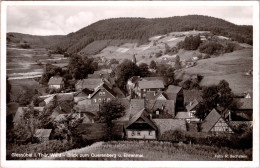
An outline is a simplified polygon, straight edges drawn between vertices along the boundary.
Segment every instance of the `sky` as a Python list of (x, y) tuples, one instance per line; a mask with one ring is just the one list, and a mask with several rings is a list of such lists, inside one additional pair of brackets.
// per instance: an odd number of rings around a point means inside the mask
[(240, 25), (253, 25), (253, 8), (249, 6), (185, 6), (121, 6), (41, 6), (7, 6), (7, 32), (16, 32), (35, 35), (65, 35), (76, 31), (97, 21), (108, 18), (129, 17), (134, 17), (155, 18), (164, 17), (181, 16), (194, 14), (211, 16), (223, 19), (230, 22)]

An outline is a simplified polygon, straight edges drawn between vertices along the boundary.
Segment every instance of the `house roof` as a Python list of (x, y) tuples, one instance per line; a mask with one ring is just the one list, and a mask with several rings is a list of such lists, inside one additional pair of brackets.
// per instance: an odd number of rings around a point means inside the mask
[(209, 132), (212, 128), (218, 121), (221, 117), (221, 116), (214, 108), (207, 116), (204, 120), (201, 125), (201, 131), (204, 132)]
[(90, 104), (88, 105), (79, 105), (75, 106), (76, 111), (86, 113), (84, 112), (89, 112), (95, 114), (100, 110), (100, 108), (99, 104)]
[(87, 79), (79, 80), (75, 85), (76, 88), (82, 89), (87, 88), (92, 90), (99, 86), (100, 84), (101, 86), (102, 81), (101, 79), (97, 79), (89, 78)]
[(166, 84), (166, 83), (163, 77), (145, 77), (141, 79), (144, 81), (154, 81), (161, 80), (165, 86)]
[(184, 103), (186, 104), (196, 99), (199, 103), (200, 102), (202, 101), (202, 90), (183, 90), (184, 99)]
[(86, 97), (90, 94), (94, 92), (86, 88), (82, 90), (81, 90), (74, 94), (74, 97)]
[(145, 104), (144, 99), (131, 99), (130, 104), (130, 116), (128, 117), (132, 118), (131, 117), (142, 109), (145, 108)]
[(160, 140), (160, 136), (164, 134), (167, 131), (174, 130), (187, 131), (186, 126), (186, 122), (184, 120), (170, 119), (153, 119), (153, 120), (155, 124), (158, 128), (159, 132), (159, 138)]
[(168, 93), (173, 93), (177, 94), (181, 91), (182, 87), (173, 85), (169, 85), (166, 91)]
[(36, 129), (35, 133), (35, 137), (49, 137), (51, 133), (52, 129)]
[(155, 124), (148, 118), (147, 117), (148, 113), (146, 111), (144, 107), (143, 109), (142, 109), (130, 118), (130, 119), (126, 127), (127, 128), (135, 122), (140, 118), (141, 118), (149, 125), (154, 129), (157, 130), (157, 128)]
[(153, 81), (140, 81), (138, 82), (140, 90), (141, 89), (145, 89), (160, 88), (164, 88), (164, 84), (163, 81), (159, 80), (155, 80)]
[(188, 104), (186, 106), (187, 111), (190, 111), (194, 109), (199, 103), (196, 99), (192, 101)]
[(235, 98), (233, 99), (237, 102), (238, 108), (239, 110), (252, 109), (253, 109), (253, 100), (250, 98)]
[(189, 119), (190, 117), (190, 112), (178, 112), (176, 116), (175, 115), (175, 119)]
[(146, 103), (146, 109), (151, 110), (149, 111), (154, 111), (158, 109), (161, 109), (162, 107), (164, 108), (164, 112), (166, 112), (170, 114), (174, 117), (175, 115), (175, 101), (173, 100), (148, 100)]
[(95, 95), (102, 89), (104, 89), (108, 92), (115, 98), (116, 97), (116, 93), (105, 84), (103, 83), (102, 85), (97, 88), (94, 92), (94, 93), (91, 94), (90, 97), (91, 98)]
[(124, 109), (128, 109), (130, 106), (130, 102), (128, 98), (119, 98), (118, 100), (121, 104), (122, 105), (126, 108)]
[[(13, 122), (18, 123), (20, 122), (24, 114), (24, 111), (28, 109), (28, 107), (18, 107), (18, 108), (13, 119)], [(34, 107), (34, 109), (40, 111), (41, 113), (44, 109), (44, 107)]]
[(63, 78), (61, 77), (51, 77), (49, 80), (48, 85), (58, 85), (62, 84), (63, 80)]

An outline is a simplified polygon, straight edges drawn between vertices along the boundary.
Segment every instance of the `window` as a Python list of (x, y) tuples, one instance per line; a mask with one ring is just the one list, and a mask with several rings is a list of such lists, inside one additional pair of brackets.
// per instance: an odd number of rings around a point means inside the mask
[(140, 136), (141, 135), (140, 132), (141, 131), (137, 131), (137, 135)]
[(152, 135), (152, 131), (149, 131), (149, 135)]
[(110, 101), (110, 98), (107, 98), (107, 101)]
[(106, 93), (102, 91), (100, 92), (99, 93), (100, 96), (104, 96), (105, 94)]
[(132, 131), (132, 134), (130, 135), (135, 136), (135, 131)]
[(103, 100), (100, 98), (97, 100), (100, 102)]
[(94, 102), (96, 102), (96, 99), (93, 99)]

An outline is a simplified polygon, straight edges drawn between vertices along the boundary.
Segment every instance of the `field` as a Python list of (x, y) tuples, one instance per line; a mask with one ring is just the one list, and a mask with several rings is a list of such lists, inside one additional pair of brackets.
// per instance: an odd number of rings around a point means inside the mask
[(194, 74), (199, 74), (204, 76), (204, 77), (200, 84), (203, 86), (207, 85), (217, 84), (221, 80), (226, 80), (230, 85), (234, 93), (242, 93), (249, 90), (252, 90), (253, 84), (253, 76), (249, 76), (245, 75), (246, 72), (253, 68), (253, 64), (252, 49), (241, 49), (243, 50), (238, 50), (231, 53), (227, 53), (223, 55), (214, 58), (206, 59), (198, 61), (197, 65), (193, 67), (184, 69), (176, 74), (177, 77), (183, 79)]
[(48, 55), (49, 51), (47, 49), (41, 48), (26, 49), (18, 48), (17, 44), (8, 44), (7, 47), (7, 74), (9, 78), (10, 79), (25, 78), (31, 76), (41, 76), (44, 67), (43, 64), (44, 63), (48, 61), (55, 61), (60, 62), (60, 61), (63, 57), (63, 55), (54, 54), (49, 57)]
[[(76, 149), (65, 152), (60, 154), (61, 157), (42, 158), (44, 159), (65, 160), (69, 159), (70, 160), (139, 160), (168, 161), (182, 161), (215, 160), (248, 160), (252, 159), (248, 157), (244, 151), (220, 147), (207, 146), (197, 145), (175, 144), (169, 142), (147, 141), (111, 141), (109, 142), (98, 142), (89, 146), (80, 149)], [(224, 156), (225, 155), (231, 156), (232, 155), (239, 155), (244, 157), (239, 159), (231, 158), (219, 158), (220, 155)], [(108, 154), (104, 156), (97, 154)]]

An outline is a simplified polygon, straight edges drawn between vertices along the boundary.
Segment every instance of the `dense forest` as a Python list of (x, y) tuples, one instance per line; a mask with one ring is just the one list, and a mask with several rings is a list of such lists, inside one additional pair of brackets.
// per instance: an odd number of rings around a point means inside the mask
[(164, 18), (156, 18), (152, 19), (140, 18), (116, 18), (101, 20), (90, 25), (77, 31), (62, 37), (58, 36), (59, 38), (58, 42), (51, 48), (60, 52), (76, 53), (80, 51), (89, 44), (97, 40), (125, 39), (133, 39), (137, 40), (142, 43), (147, 42), (149, 37), (156, 35), (165, 34), (176, 31), (187, 31), (191, 30), (210, 31), (214, 34), (219, 35), (225, 36), (242, 43), (247, 43), (252, 45), (253, 30), (253, 26), (239, 26), (221, 19), (216, 18), (207, 16), (195, 15), (190, 15), (186, 16), (179, 16)]

